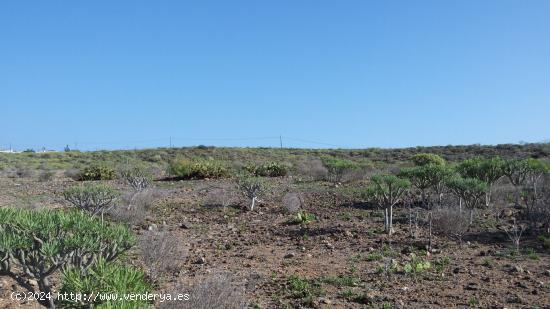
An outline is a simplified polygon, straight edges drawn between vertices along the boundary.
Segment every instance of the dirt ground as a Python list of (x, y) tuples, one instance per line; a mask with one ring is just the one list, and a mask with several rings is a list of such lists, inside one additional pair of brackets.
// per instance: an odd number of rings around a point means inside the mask
[[(425, 251), (428, 239), (426, 226), (420, 225), (416, 239), (409, 234), (409, 209), (397, 207), (394, 216), (395, 234), (390, 237), (383, 232), (383, 220), (380, 209), (358, 202), (350, 203), (336, 199), (327, 183), (301, 184), (290, 177), (269, 180), (273, 188), (254, 211), (247, 211), (244, 202), (227, 207), (208, 207), (203, 204), (213, 187), (228, 185), (228, 180), (178, 181), (156, 181), (155, 186), (164, 194), (155, 202), (145, 222), (133, 228), (138, 235), (157, 229), (169, 232), (188, 252), (184, 263), (178, 270), (164, 278), (155, 288), (159, 291), (171, 290), (178, 283), (191, 285), (195, 279), (221, 272), (232, 274), (237, 284), (243, 287), (250, 308), (297, 308), (301, 307), (332, 308), (550, 308), (550, 253), (536, 235), (525, 235), (522, 240), (520, 253), (515, 255), (510, 241), (503, 231), (493, 228), (479, 228), (469, 231), (462, 243), (434, 235), (432, 254)], [(30, 178), (0, 178), (0, 206), (35, 207), (68, 207), (59, 193), (74, 182), (60, 176), (44, 183)], [(281, 205), (282, 194), (300, 189), (305, 201), (305, 208), (317, 218), (307, 225), (289, 224), (292, 217)], [(10, 292), (23, 290), (3, 276), (0, 280), (0, 308), (39, 308), (34, 303), (20, 303), (10, 300)], [(404, 268), (414, 257), (430, 263), (431, 267), (417, 273), (405, 272)], [(305, 291), (296, 291), (290, 280), (300, 280), (309, 284)], [(132, 263), (141, 264), (139, 253), (132, 251), (128, 255)], [(477, 217), (482, 221), (485, 214), (479, 213)], [(316, 190), (303, 189), (316, 186)]]

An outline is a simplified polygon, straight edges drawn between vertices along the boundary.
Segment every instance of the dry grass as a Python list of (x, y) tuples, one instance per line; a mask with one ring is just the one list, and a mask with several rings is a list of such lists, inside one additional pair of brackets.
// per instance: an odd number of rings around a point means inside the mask
[(190, 297), (189, 301), (165, 302), (159, 306), (162, 309), (240, 309), (247, 308), (247, 303), (244, 292), (244, 287), (237, 284), (231, 276), (224, 274), (215, 274), (200, 281), (189, 290), (181, 285), (175, 287), (171, 294), (178, 293), (189, 293)]
[(149, 276), (153, 281), (159, 281), (164, 277), (177, 272), (181, 267), (187, 258), (188, 251), (184, 244), (181, 243), (178, 238), (166, 231), (154, 231), (147, 231), (139, 237), (139, 245), (142, 257), (148, 270)]

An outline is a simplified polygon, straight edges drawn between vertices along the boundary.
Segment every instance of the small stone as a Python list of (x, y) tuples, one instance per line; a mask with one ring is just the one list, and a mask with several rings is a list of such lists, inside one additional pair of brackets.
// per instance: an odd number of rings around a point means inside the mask
[(283, 257), (287, 259), (289, 258), (293, 258), (297, 255), (293, 252), (291, 252), (287, 254)]
[(206, 264), (206, 260), (205, 257), (202, 256), (198, 258), (197, 259), (195, 262), (195, 264)]
[(331, 304), (331, 303), (330, 299), (326, 298), (322, 298), (324, 297), (320, 298), (319, 297), (319, 302), (322, 303), (327, 304)]
[(468, 283), (465, 288), (467, 290), (478, 290), (479, 288), (478, 284), (474, 282), (470, 282), (472, 283)]
[(190, 229), (191, 227), (191, 225), (189, 223), (185, 222), (180, 224), (180, 228), (185, 229)]
[(461, 268), (457, 267), (453, 269), (453, 273), (456, 274), (460, 273), (460, 269)]
[(516, 266), (513, 266), (511, 270), (512, 272), (523, 273), (524, 271), (522, 267), (518, 265), (514, 265)]
[(153, 224), (149, 226), (148, 229), (150, 231), (154, 230), (158, 227), (157, 226), (156, 224)]
[(545, 275), (550, 276), (550, 269), (546, 269), (548, 270), (545, 270)]
[(526, 283), (519, 281), (521, 282), (517, 282), (516, 284), (518, 287), (525, 288), (525, 289), (529, 287), (525, 284)]

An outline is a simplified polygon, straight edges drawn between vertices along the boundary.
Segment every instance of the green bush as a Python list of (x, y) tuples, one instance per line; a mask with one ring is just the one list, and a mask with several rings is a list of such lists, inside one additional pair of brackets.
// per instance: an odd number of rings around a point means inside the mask
[[(135, 240), (132, 234), (126, 227), (119, 225), (106, 224), (94, 219), (80, 211), (38, 210), (27, 210), (8, 208), (0, 208), (0, 275), (12, 278), (22, 287), (33, 293), (51, 293), (51, 277), (57, 270), (74, 267), (84, 271), (94, 264), (98, 259), (113, 260), (134, 245)], [(49, 308), (55, 308), (53, 299), (38, 300), (40, 304)], [(32, 279), (38, 283), (36, 287), (27, 282)]]
[(246, 166), (247, 171), (256, 176), (269, 177), (281, 177), (286, 175), (288, 171), (287, 167), (281, 164), (274, 162), (268, 162), (270, 163), (265, 163), (257, 166), (253, 165)]
[(444, 159), (438, 155), (430, 153), (421, 153), (414, 155), (411, 159), (411, 160), (416, 166), (437, 165), (445, 165), (446, 163)]
[[(89, 295), (99, 295), (99, 293), (110, 296), (122, 298), (126, 294), (141, 294), (150, 293), (152, 289), (151, 285), (146, 281), (144, 272), (131, 266), (126, 266), (115, 263), (109, 263), (103, 260), (100, 260), (85, 272), (77, 268), (71, 268), (66, 270), (63, 274), (62, 286), (60, 290), (61, 294), (81, 293)], [(78, 302), (61, 301), (58, 307), (65, 308), (89, 308), (93, 305), (96, 308), (150, 308), (147, 300), (137, 298), (134, 300), (102, 300), (98, 297), (87, 301), (83, 300)]]
[(322, 161), (324, 165), (328, 171), (328, 180), (334, 183), (338, 183), (342, 181), (343, 178), (346, 173), (359, 168), (360, 167), (357, 163), (350, 160), (331, 157), (322, 157)]
[(324, 294), (324, 292), (320, 286), (319, 283), (308, 279), (293, 275), (288, 278), (286, 286), (287, 291), (292, 298), (301, 299), (301, 302), (305, 305), (312, 305), (315, 298), (320, 296)]
[(90, 166), (83, 169), (78, 176), (78, 180), (83, 181), (88, 181), (107, 180), (111, 180), (116, 178), (116, 173), (114, 169), (104, 166)]
[(212, 179), (229, 177), (230, 173), (227, 167), (220, 162), (212, 159), (208, 160), (197, 160), (181, 159), (177, 159), (170, 163), (169, 169), (169, 173), (176, 178), (183, 179), (203, 179), (208, 178)]
[(411, 254), (411, 261), (403, 265), (403, 272), (407, 274), (416, 275), (421, 273), (431, 268), (431, 266), (432, 266), (430, 262), (419, 257), (414, 254)]
[(311, 222), (315, 221), (316, 218), (315, 215), (311, 214), (304, 210), (300, 211), (295, 215), (295, 216), (292, 221), (292, 223), (297, 224), (306, 225)]

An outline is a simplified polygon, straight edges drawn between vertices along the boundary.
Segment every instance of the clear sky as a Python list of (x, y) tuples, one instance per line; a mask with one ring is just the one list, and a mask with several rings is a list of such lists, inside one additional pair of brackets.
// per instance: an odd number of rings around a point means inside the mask
[(61, 149), (67, 144), (83, 149), (102, 149), (168, 146), (171, 135), (173, 145), (278, 146), (282, 134), (284, 147), (329, 147), (300, 140), (320, 142), (343, 147), (396, 147), (426, 145), (515, 143), (521, 140), (535, 142), (550, 139), (550, 1), (463, 0), (459, 1), (325, 1), (321, 0), (233, 1), (19, 1), (0, 1), (0, 147)]

